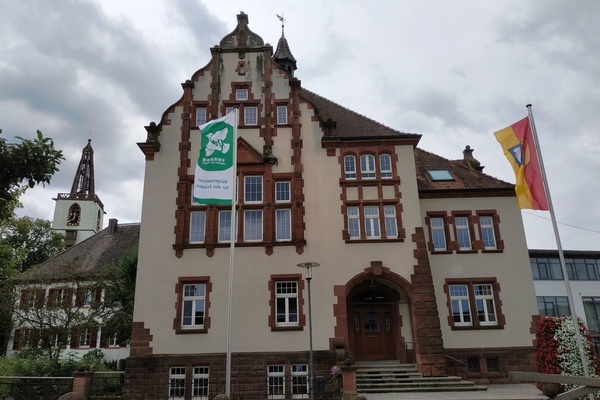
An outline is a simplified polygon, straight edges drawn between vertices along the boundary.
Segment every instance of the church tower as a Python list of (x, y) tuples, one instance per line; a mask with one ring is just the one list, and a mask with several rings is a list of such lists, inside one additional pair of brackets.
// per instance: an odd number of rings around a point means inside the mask
[(52, 225), (54, 229), (65, 234), (65, 246), (69, 247), (86, 239), (98, 232), (102, 229), (104, 212), (103, 208), (103, 204), (95, 193), (93, 158), (93, 151), (90, 139), (87, 145), (83, 148), (81, 159), (78, 166), (71, 189), (70, 193), (59, 193), (55, 199), (56, 203), (54, 216)]

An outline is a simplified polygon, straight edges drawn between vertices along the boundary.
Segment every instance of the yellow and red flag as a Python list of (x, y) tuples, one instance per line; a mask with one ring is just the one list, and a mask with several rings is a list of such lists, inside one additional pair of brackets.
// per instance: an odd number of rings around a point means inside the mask
[(512, 167), (516, 177), (516, 184), (515, 188), (519, 209), (549, 210), (548, 201), (544, 189), (543, 179), (533, 138), (530, 124), (529, 117), (525, 118), (505, 128), (494, 133), (496, 138), (502, 147), (505, 155)]

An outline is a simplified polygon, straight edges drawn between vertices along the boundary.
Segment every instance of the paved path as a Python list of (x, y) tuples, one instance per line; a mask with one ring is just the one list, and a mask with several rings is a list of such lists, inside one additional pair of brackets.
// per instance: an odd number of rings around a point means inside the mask
[(534, 384), (524, 383), (518, 384), (509, 384), (489, 385), (486, 391), (439, 392), (413, 393), (365, 394), (365, 397), (369, 400), (422, 400), (426, 399), (445, 400), (518, 400), (544, 400), (549, 399), (543, 393), (536, 388)]

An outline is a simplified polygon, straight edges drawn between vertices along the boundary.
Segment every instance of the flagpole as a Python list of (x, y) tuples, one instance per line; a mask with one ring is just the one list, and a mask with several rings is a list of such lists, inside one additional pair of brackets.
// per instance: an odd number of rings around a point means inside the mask
[(225, 395), (230, 399), (231, 387), (231, 363), (232, 353), (231, 346), (232, 326), (233, 316), (234, 260), (234, 253), (236, 237), (237, 217), (236, 209), (237, 199), (237, 142), (238, 116), (238, 109), (236, 106), (234, 109), (235, 116), (234, 120), (235, 122), (233, 138), (233, 180), (232, 178), (233, 189), (231, 213), (230, 240), (230, 254), (228, 282), (228, 296), (227, 319), (227, 330), (226, 339), (227, 343), (226, 366), (226, 390)]
[(574, 325), (576, 339), (582, 362), (584, 376), (589, 377), (588, 359), (584, 348), (577, 318), (575, 311), (575, 307), (564, 256), (554, 210), (550, 194), (549, 188), (542, 157), (540, 145), (539, 144), (531, 107), (533, 106), (528, 103), (527, 108), (534, 146), (539, 162), (545, 192), (548, 203), (548, 207), (550, 214), (557, 246), (561, 267), (566, 287), (568, 302), (571, 311), (571, 315)]

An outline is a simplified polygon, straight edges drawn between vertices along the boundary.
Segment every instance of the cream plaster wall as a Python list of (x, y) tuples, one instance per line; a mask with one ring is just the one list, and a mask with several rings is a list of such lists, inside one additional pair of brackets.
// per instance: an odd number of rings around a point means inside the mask
[[(482, 208), (481, 203), (485, 201), (485, 209), (495, 209), (500, 217), (501, 238), (505, 244), (505, 251), (497, 253), (457, 254), (442, 255), (434, 254), (429, 255), (435, 287), (444, 344), (446, 348), (494, 347), (507, 346), (531, 346), (534, 337), (529, 332), (533, 316), (538, 314), (533, 283), (521, 216), (513, 197), (505, 198), (469, 198), (449, 200), (423, 200), (423, 222), (426, 211), (455, 210), (476, 210)], [(505, 329), (469, 330), (451, 330), (447, 320), (448, 314), (447, 296), (443, 288), (446, 278), (474, 278), (477, 277), (496, 277), (501, 289), (500, 298), (502, 312), (506, 319)]]

